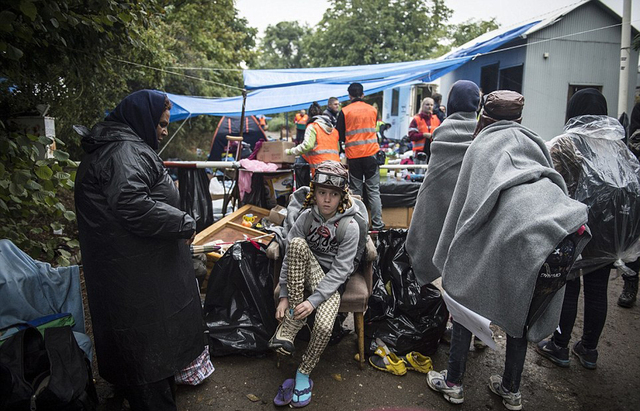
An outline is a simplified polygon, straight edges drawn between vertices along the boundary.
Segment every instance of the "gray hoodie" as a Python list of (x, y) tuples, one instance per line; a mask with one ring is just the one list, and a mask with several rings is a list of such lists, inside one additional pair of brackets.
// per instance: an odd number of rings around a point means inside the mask
[[(303, 210), (287, 235), (287, 246), (279, 280), (281, 298), (288, 296), (287, 284), (288, 262), (288, 243), (294, 238), (304, 238), (315, 257), (325, 272), (325, 276), (320, 282), (314, 292), (309, 296), (308, 301), (316, 308), (333, 294), (350, 276), (354, 268), (354, 263), (359, 241), (359, 229), (357, 221), (352, 217), (341, 243), (337, 242), (336, 233), (339, 220), (346, 216), (355, 216), (356, 212), (354, 204), (343, 213), (336, 213), (330, 220), (325, 220), (319, 212), (316, 206)], [(312, 222), (308, 233), (304, 233), (304, 226), (309, 214), (311, 214)]]

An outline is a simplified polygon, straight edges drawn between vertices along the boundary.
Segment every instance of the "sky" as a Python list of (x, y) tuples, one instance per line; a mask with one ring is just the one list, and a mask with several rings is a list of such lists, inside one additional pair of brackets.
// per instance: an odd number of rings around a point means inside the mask
[[(508, 27), (569, 5), (576, 3), (576, 0), (545, 0), (527, 1), (505, 0), (447, 0), (446, 5), (454, 11), (450, 23), (457, 24), (472, 18), (479, 19), (488, 19), (495, 17), (501, 27)], [(240, 16), (247, 19), (250, 26), (258, 28), (260, 38), (268, 25), (274, 25), (281, 21), (290, 21), (294, 20), (314, 27), (321, 19), (323, 14), (329, 5), (329, 0), (236, 0), (236, 6)], [(632, 13), (631, 22), (636, 27), (640, 27), (640, 2), (632, 0)], [(621, 16), (623, 0), (605, 0), (602, 2)]]

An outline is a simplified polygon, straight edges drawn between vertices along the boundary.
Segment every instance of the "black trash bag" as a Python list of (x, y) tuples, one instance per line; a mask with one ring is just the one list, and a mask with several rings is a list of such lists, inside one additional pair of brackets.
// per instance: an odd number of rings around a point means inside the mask
[(412, 351), (417, 351), (425, 355), (433, 355), (445, 330), (449, 314), (438, 288), (430, 284), (420, 287), (412, 270), (405, 248), (407, 230), (387, 230), (378, 234), (378, 256), (373, 268), (373, 291), (369, 301), (369, 307), (365, 316), (365, 351), (370, 355), (374, 353), (377, 347), (375, 340), (379, 338), (394, 352), (399, 355), (404, 355)]
[(254, 205), (263, 208), (268, 208), (267, 203), (267, 191), (264, 185), (263, 181), (263, 175), (259, 173), (253, 173), (251, 180), (251, 192), (245, 194), (242, 203)]
[(196, 232), (200, 232), (214, 223), (213, 214), (213, 208), (211, 198), (209, 191), (209, 181), (205, 169), (196, 169), (178, 168), (178, 175), (180, 199), (180, 206), (181, 210), (188, 213), (196, 222)]
[(397, 181), (391, 180), (381, 184), (379, 189), (382, 206), (383, 208), (392, 207), (414, 207), (416, 202), (418, 193), (421, 186), (420, 183), (404, 181)]
[(209, 335), (209, 344), (211, 356), (220, 356), (235, 354), (258, 356), (269, 352), (268, 343), (276, 328), (273, 275), (272, 265), (265, 254), (266, 247), (260, 243), (259, 247), (250, 242), (246, 241), (234, 244), (214, 266), (209, 279), (204, 307), (204, 319)]
[(311, 173), (309, 164), (301, 163), (296, 163), (293, 165), (295, 176), (295, 185), (297, 189), (303, 186), (309, 186), (311, 179)]

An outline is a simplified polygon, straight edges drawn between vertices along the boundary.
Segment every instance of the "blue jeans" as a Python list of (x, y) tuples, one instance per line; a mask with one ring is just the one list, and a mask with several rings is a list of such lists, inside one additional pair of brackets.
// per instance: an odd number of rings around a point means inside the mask
[[(472, 333), (459, 323), (453, 321), (453, 325), (447, 375), (447, 381), (456, 384), (462, 384), (466, 366), (467, 357), (472, 337)], [(525, 360), (527, 347), (527, 340), (525, 336), (518, 338), (507, 336), (507, 344), (505, 364), (503, 376), (503, 386), (511, 392), (517, 392), (519, 389), (520, 382)]]
[(372, 228), (375, 230), (382, 230), (384, 227), (384, 223), (382, 220), (382, 207), (380, 195), (380, 182), (379, 167), (374, 156), (348, 160), (349, 172), (350, 177), (349, 185), (352, 194), (362, 196), (363, 194), (363, 185), (365, 189), (366, 187), (368, 204), (371, 215)]

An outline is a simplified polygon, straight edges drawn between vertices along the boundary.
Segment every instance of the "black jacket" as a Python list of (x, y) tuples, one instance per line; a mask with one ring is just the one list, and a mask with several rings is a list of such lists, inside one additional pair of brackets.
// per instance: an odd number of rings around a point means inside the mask
[(195, 359), (203, 350), (201, 305), (189, 249), (185, 242), (195, 232), (195, 221), (179, 208), (179, 194), (158, 155), (124, 123), (106, 121), (96, 125), (81, 143), (87, 153), (79, 167), (75, 184), (75, 198), (80, 242), (100, 375), (109, 382), (120, 385), (139, 385), (158, 381), (169, 377)]

